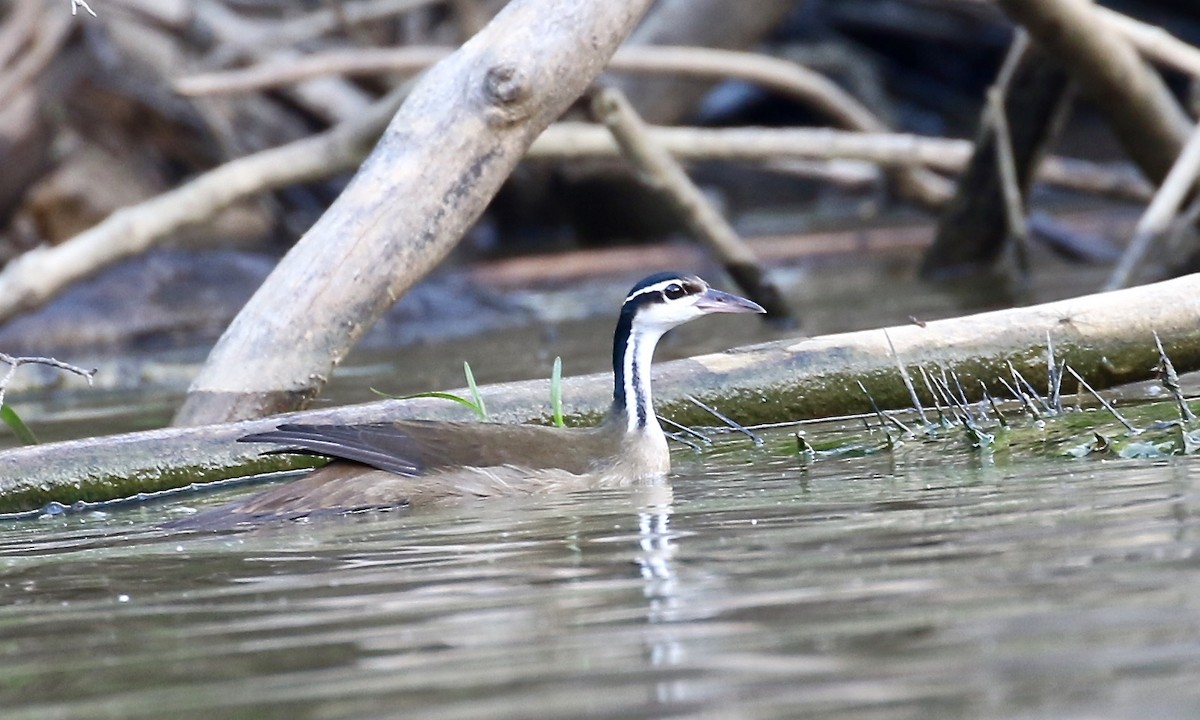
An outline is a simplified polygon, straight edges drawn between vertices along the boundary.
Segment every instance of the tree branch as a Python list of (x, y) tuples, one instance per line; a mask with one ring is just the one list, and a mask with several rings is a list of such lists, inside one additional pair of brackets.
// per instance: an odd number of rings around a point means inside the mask
[[(240, 199), (265, 191), (355, 168), (399, 104), (400, 90), (365, 114), (318, 135), (240, 158), (208, 171), (176, 189), (117, 212), (90, 229), (55, 246), (44, 246), (24, 253), (0, 271), (0, 322), (42, 305), (67, 286), (104, 267), (148, 249), (187, 224), (204, 221)], [(946, 172), (960, 172), (972, 153), (972, 142), (898, 134), (878, 135), (820, 129), (711, 129), (651, 127), (649, 137), (681, 161), (708, 159), (773, 163), (788, 159), (857, 159), (885, 166), (923, 165)], [(1078, 160), (1050, 157), (1040, 165), (1038, 178), (1043, 182), (1084, 192), (1142, 201), (1153, 196), (1148, 186), (1137, 175)], [(546, 129), (530, 147), (526, 156), (530, 160), (563, 160), (619, 157), (619, 148), (604, 127), (582, 123), (559, 123)]]
[(1137, 223), (1133, 238), (1117, 264), (1105, 286), (1106, 291), (1125, 287), (1153, 241), (1164, 233), (1176, 216), (1180, 207), (1188, 195), (1195, 188), (1200, 172), (1200, 125), (1197, 125), (1186, 145), (1153, 199)]
[[(693, 77), (742, 79), (795, 99), (824, 114), (838, 127), (867, 132), (887, 132), (887, 125), (860, 102), (823, 75), (790, 61), (754, 53), (695, 47), (666, 47), (641, 46), (621, 48), (610, 61), (607, 68), (611, 71), (650, 74), (670, 73)], [(416, 72), (450, 50), (428, 47), (408, 47), (389, 50), (329, 51), (293, 61), (266, 63), (239, 70), (192, 76), (175, 81), (177, 91), (189, 95), (259, 90), (332, 74), (376, 74), (384, 72)], [(894, 169), (903, 196), (927, 206), (938, 207), (951, 195), (949, 182), (921, 168), (898, 167)]]
[(34, 364), (44, 365), (69, 372), (85, 378), (90, 386), (98, 369), (89, 370), (50, 357), (30, 356), (12, 356), (5, 353), (0, 353), (0, 361), (9, 365), (9, 369), (0, 380), (0, 406), (4, 405), (7, 390), (18, 368), (23, 365)]
[(349, 186), (283, 259), (216, 344), (176, 418), (176, 424), (193, 424), (263, 415), (303, 406), (320, 390), (331, 371), (375, 319), (451, 250), (492, 198), (535, 137), (573, 102), (598, 73), (651, 1), (516, 0), (505, 7), (487, 27), (423, 76)]
[(769, 278), (761, 262), (671, 155), (651, 139), (647, 127), (620, 90), (613, 88), (603, 88), (593, 93), (591, 105), (593, 114), (606, 125), (625, 157), (639, 172), (639, 177), (668, 201), (682, 221), (722, 264), (746, 294), (765, 308), (770, 318), (778, 322), (795, 324), (793, 316), (777, 285)]
[(95, 226), (56, 246), (40, 246), (17, 257), (0, 271), (0, 321), (43, 304), (63, 288), (98, 269), (144, 251), (183, 226), (205, 220), (243, 197), (274, 188), (351, 169), (357, 164), (397, 108), (403, 93), (399, 91), (374, 105), (370, 111), (318, 135), (240, 158), (205, 173), (180, 187), (133, 206), (119, 210)]
[(1164, 179), (1182, 148), (1190, 129), (1190, 122), (1161, 79), (1141, 58), (1128, 40), (1100, 15), (1091, 0), (998, 0), (1000, 5), (1013, 19), (1026, 27), (1034, 39), (1047, 53), (1056, 58), (1105, 114), (1125, 149), (1151, 181), (1158, 183)]

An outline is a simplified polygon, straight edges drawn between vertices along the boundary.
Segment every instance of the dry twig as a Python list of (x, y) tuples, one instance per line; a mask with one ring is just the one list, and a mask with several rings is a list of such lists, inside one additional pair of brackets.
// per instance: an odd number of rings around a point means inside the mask
[(87, 11), (92, 17), (97, 17), (96, 13), (91, 9), (86, 0), (71, 0), (71, 12), (72, 16), (75, 16), (79, 7), (81, 7)]
[[(786, 60), (753, 53), (693, 47), (625, 47), (614, 56), (607, 67), (614, 72), (674, 73), (697, 77), (734, 78), (752, 82), (805, 103), (825, 114), (841, 127), (868, 132), (884, 132), (888, 127), (867, 108), (823, 75)], [(178, 80), (175, 85), (180, 93), (193, 95), (265, 88), (333, 74), (367, 74), (383, 72), (415, 72), (423, 61), (434, 61), (450, 52), (449, 48), (408, 47), (394, 50), (354, 51), (335, 51), (233, 71), (194, 76)], [(896, 172), (902, 194), (925, 205), (940, 206), (950, 194), (950, 186), (945, 180), (919, 168), (898, 168)]]
[(1108, 411), (1131, 433), (1135, 434), (1140, 433), (1140, 430), (1127, 421), (1116, 409), (1115, 407), (1102, 396), (1078, 373), (1071, 366), (1067, 365), (1066, 370), (1075, 378), (1077, 382), (1097, 399), (1104, 408)]
[(661, 415), (656, 415), (660, 422), (672, 428), (676, 431), (676, 435), (689, 435), (698, 439), (702, 444), (710, 446), (713, 444), (712, 439), (708, 436), (694, 429)]
[(1025, 217), (1024, 203), (1020, 187), (1009, 128), (1003, 105), (1003, 94), (994, 86), (987, 94), (988, 113), (996, 141), (995, 149), (1009, 235), (1013, 244), (1017, 270), (1023, 276), (1027, 276), (1030, 270), (1028, 256), (1028, 228)]
[(67, 38), (72, 28), (72, 20), (64, 13), (47, 12), (30, 36), (28, 47), (8, 73), (0, 76), (0, 107), (7, 106), (15, 94), (41, 72), (57, 55), (59, 50)]
[(1015, 259), (1016, 270), (1023, 277), (1027, 277), (1030, 270), (1028, 255), (1028, 227), (1025, 216), (1025, 206), (1005, 104), (1006, 88), (1011, 86), (1013, 77), (1029, 44), (1028, 34), (1020, 30), (1016, 35), (997, 80), (989, 89), (986, 96), (987, 107), (986, 112), (995, 140), (996, 163), (1004, 205), (1007, 228)]
[[(922, 376), (925, 387), (931, 398), (938, 416), (938, 425), (944, 427), (949, 424), (937, 391), (935, 389), (931, 377), (924, 366), (918, 366)], [(894, 349), (889, 341), (889, 349), (894, 355)]]
[(1001, 427), (1008, 427), (1007, 419), (1001, 411), (988, 389), (986, 384), (982, 380), (978, 380), (980, 385), (983, 397), (987, 402), (993, 412), (996, 416)]
[(909, 394), (913, 404), (923, 424), (928, 425), (929, 421), (912, 382), (909, 372), (899, 356), (896, 352), (894, 344), (885, 328), (883, 332), (888, 344), (889, 350), (895, 361), (905, 387)]
[[(960, 172), (969, 160), (974, 144), (966, 140), (927, 137), (901, 133), (865, 133), (822, 128), (736, 128), (718, 129), (652, 126), (649, 131), (655, 141), (680, 160), (734, 160), (773, 163), (785, 159), (860, 160), (884, 166), (921, 165), (938, 171)], [(1116, 171), (1094, 163), (1051, 157), (1040, 164), (1038, 180), (1058, 186), (1141, 201), (1151, 198), (1151, 190), (1144, 181), (1128, 172)], [(564, 160), (616, 157), (620, 152), (609, 132), (598, 126), (574, 122), (560, 122), (546, 130), (530, 148), (526, 158)]]
[(25, 356), (13, 356), (0, 352), (0, 362), (9, 364), (9, 369), (0, 380), (0, 406), (3, 406), (8, 387), (20, 365), (39, 364), (70, 372), (85, 378), (90, 386), (98, 369), (87, 370), (51, 357)]
[(1153, 241), (1165, 231), (1174, 219), (1181, 204), (1195, 185), (1200, 171), (1200, 124), (1197, 124), (1183, 149), (1154, 198), (1137, 223), (1132, 240), (1111, 275), (1105, 287), (1106, 291), (1125, 287)]
[(240, 158), (200, 175), (184, 185), (132, 207), (118, 210), (99, 224), (57, 246), (41, 246), (16, 258), (0, 272), (0, 321), (40, 305), (64, 287), (101, 267), (144, 251), (180, 227), (209, 218), (242, 197), (277, 187), (354, 168), (398, 106), (403, 94), (398, 91), (378, 102), (368, 113), (315, 136)]
[(1165, 351), (1157, 331), (1153, 333), (1160, 360), (1158, 367), (1159, 380), (1163, 387), (1168, 390), (1177, 404), (1182, 422), (1191, 423), (1195, 421), (1196, 416), (1186, 402), (1181, 389), (1178, 376), (1173, 364)]
[(669, 200), (681, 219), (720, 261), (739, 286), (766, 309), (771, 318), (787, 322), (791, 320), (791, 313), (778, 287), (768, 276), (761, 262), (671, 155), (655, 143), (647, 131), (647, 126), (617, 88), (605, 88), (594, 92), (592, 99), (592, 112), (606, 125), (626, 157), (638, 170), (644, 182), (661, 193)]
[(710, 405), (707, 404), (692, 395), (687, 395), (686, 399), (698, 407), (714, 416), (732, 429), (745, 435), (753, 441), (756, 446), (761, 446), (765, 444), (763, 438), (739, 423), (733, 420)]
[(386, 73), (417, 74), (450, 55), (454, 49), (449, 47), (431, 46), (407, 46), (396, 48), (363, 48), (351, 50), (335, 50), (307, 55), (291, 61), (271, 60), (242, 68), (191, 75), (174, 80), (173, 87), (176, 92), (188, 96), (196, 96), (263, 91), (312, 79), (334, 75), (358, 76)]
[(867, 390), (861, 381), (856, 380), (856, 382), (868, 400), (874, 412), (879, 419), (882, 426), (886, 428), (886, 424), (889, 422), (910, 437), (916, 436), (902, 421), (882, 411), (871, 394)]

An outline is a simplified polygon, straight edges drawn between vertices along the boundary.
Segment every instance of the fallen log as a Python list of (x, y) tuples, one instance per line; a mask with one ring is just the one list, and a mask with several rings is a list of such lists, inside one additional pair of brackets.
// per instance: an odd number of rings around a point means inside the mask
[[(655, 388), (660, 415), (688, 425), (711, 422), (711, 417), (687, 399), (694, 396), (744, 424), (801, 420), (868, 411), (870, 406), (857, 384), (861, 381), (881, 408), (905, 408), (910, 402), (896, 358), (914, 373), (921, 368), (953, 368), (966, 388), (976, 388), (981, 380), (998, 393), (998, 377), (1009, 375), (1009, 361), (1027, 378), (1046, 377), (1046, 338), (1053, 342), (1057, 359), (1066, 361), (1096, 388), (1151, 378), (1160, 359), (1153, 338), (1156, 331), (1179, 372), (1200, 370), (1200, 274), (1135, 288), (944, 320), (806, 339), (788, 339), (656, 365)], [(303, 460), (289, 456), (261, 456), (255, 447), (234, 442), (242, 435), (267, 429), (282, 422), (369, 422), (403, 418), (470, 419), (469, 411), (455, 403), (424, 398), (386, 401), (225, 424), (164, 429), (21, 448), (0, 453), (0, 512), (29, 511), (53, 501), (104, 500), (273, 470), (300, 467)], [(482, 387), (492, 419), (506, 422), (549, 421), (548, 380), (535, 380)], [(611, 396), (611, 377), (606, 373), (564, 379), (563, 391), (569, 423), (589, 422), (605, 412)]]

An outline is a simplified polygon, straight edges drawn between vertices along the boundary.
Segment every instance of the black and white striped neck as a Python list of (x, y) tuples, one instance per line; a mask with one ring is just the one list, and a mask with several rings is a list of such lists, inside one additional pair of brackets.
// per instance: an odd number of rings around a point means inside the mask
[(668, 272), (648, 276), (634, 286), (624, 301), (614, 335), (613, 352), (614, 387), (613, 414), (621, 420), (627, 432), (661, 432), (654, 411), (651, 387), (651, 365), (654, 351), (658, 341), (666, 331), (701, 314), (687, 311), (689, 297), (694, 297), (708, 290), (707, 285), (697, 277)]
[(635, 321), (635, 312), (623, 310), (614, 337), (613, 361), (614, 377), (613, 414), (622, 419), (627, 432), (643, 431), (650, 427), (659, 428), (653, 407), (650, 368), (655, 347), (662, 334), (638, 327)]
[(662, 336), (672, 328), (709, 313), (763, 313), (763, 308), (746, 299), (712, 289), (701, 279), (693, 275), (665, 272), (649, 276), (635, 285), (624, 301), (614, 335), (613, 352), (614, 383), (612, 417), (630, 433), (662, 434), (654, 411), (651, 388), (651, 365), (655, 347)]

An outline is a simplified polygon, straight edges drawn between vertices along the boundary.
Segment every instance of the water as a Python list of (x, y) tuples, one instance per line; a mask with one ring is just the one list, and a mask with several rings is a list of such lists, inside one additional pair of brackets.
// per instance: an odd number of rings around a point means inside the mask
[[(701, 456), (681, 449), (669, 484), (530, 499), (471, 502), (445, 507), (280, 524), (236, 533), (186, 533), (157, 529), (161, 522), (228, 499), (245, 488), (105, 511), (0, 525), (0, 717), (18, 718), (343, 718), (388, 717), (452, 718), (784, 718), (1195, 718), (1200, 707), (1200, 586), (1197, 459), (1082, 461), (1021, 454), (1001, 462), (949, 440), (801, 462), (787, 433), (777, 432), (761, 450), (739, 436), (727, 436)], [(828, 427), (809, 431), (810, 438), (839, 435)]]

